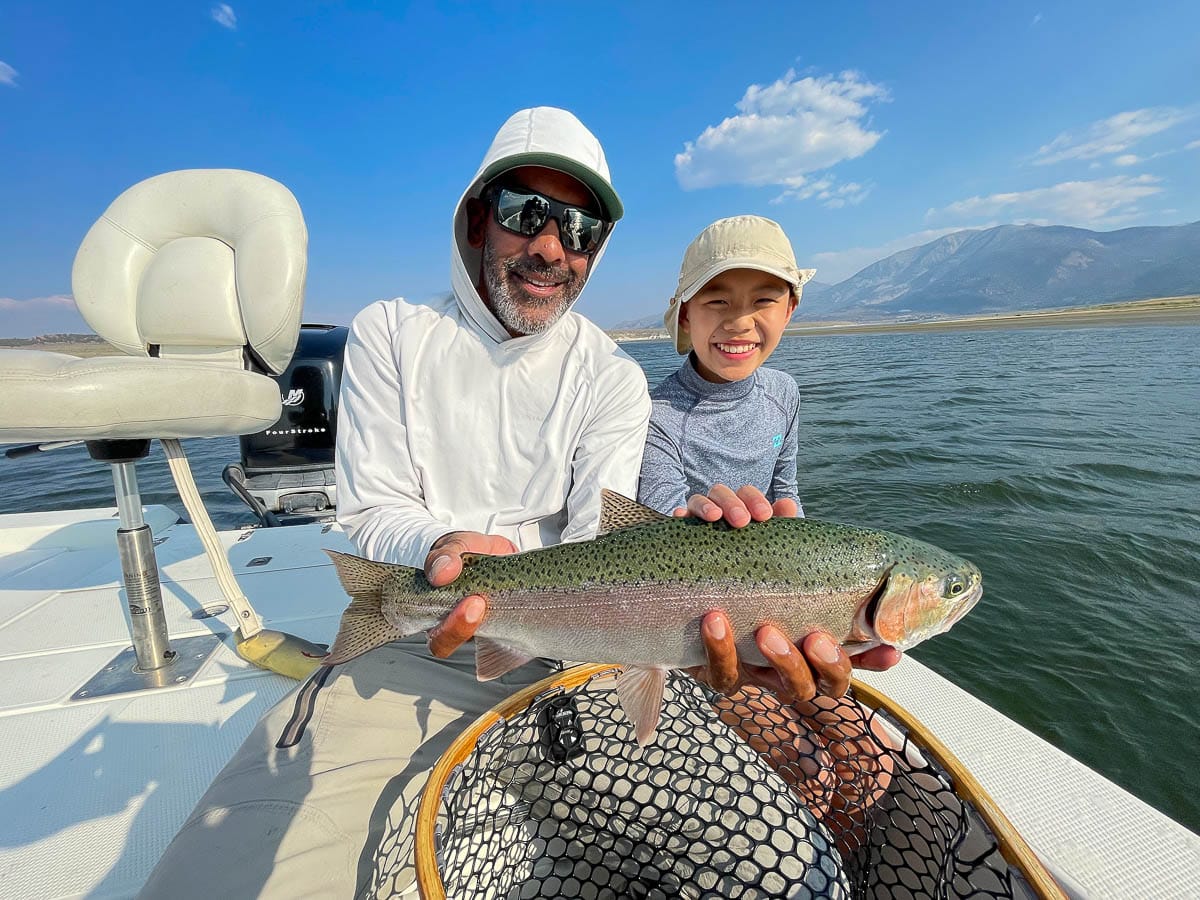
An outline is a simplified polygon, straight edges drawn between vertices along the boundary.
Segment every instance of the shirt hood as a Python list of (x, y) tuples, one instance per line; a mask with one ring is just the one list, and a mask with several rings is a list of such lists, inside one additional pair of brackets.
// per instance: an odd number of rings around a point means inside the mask
[[(612, 186), (607, 162), (598, 139), (570, 112), (552, 107), (538, 107), (517, 112), (506, 121), (497, 134), (473, 178), (458, 202), (453, 220), (451, 278), (452, 291), (463, 314), (479, 331), (497, 343), (514, 342), (514, 346), (538, 343), (554, 332), (562, 323), (561, 319), (550, 328), (538, 334), (513, 338), (480, 298), (476, 285), (480, 269), (482, 253), (467, 242), (467, 200), (480, 196), (483, 186), (500, 173), (519, 166), (534, 165), (554, 169), (573, 176), (588, 186), (600, 201), (606, 215), (615, 222), (623, 213), (621, 202)], [(590, 279), (607, 245), (611, 230), (602, 245), (594, 252), (588, 274)]]

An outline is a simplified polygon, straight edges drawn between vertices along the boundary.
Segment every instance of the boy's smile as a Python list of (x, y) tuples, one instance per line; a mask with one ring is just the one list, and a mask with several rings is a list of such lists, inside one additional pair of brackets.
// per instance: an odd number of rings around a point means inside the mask
[(679, 326), (688, 334), (693, 346), (699, 374), (707, 380), (716, 383), (735, 381), (749, 377), (767, 358), (777, 345), (797, 303), (789, 284), (776, 276), (753, 269), (731, 269), (716, 276), (682, 306), (679, 312)]

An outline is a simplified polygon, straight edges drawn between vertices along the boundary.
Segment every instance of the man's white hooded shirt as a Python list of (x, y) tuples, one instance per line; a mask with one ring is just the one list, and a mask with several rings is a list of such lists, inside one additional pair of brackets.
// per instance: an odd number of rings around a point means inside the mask
[[(356, 315), (347, 341), (337, 432), (338, 519), (363, 556), (420, 568), (433, 541), (449, 531), (465, 530), (504, 536), (522, 550), (595, 536), (603, 487), (634, 497), (651, 406), (642, 369), (593, 323), (570, 311), (544, 333), (512, 338), (483, 303), (475, 287), (480, 255), (466, 243), (466, 199), (478, 195), (483, 183), (478, 174), (457, 207), (452, 244), (452, 296), (423, 305), (399, 299), (376, 302)], [(608, 178), (600, 144), (577, 121), (558, 110), (539, 109), (511, 118), (497, 136), (478, 173), (520, 150), (534, 145), (581, 162)]]

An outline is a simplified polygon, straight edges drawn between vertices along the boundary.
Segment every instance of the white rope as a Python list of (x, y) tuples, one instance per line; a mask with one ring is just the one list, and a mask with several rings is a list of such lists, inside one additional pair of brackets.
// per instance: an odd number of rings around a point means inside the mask
[(166, 454), (177, 489), (194, 527), (202, 542), (225, 600), (235, 612), (239, 625), (241, 640), (249, 639), (263, 630), (262, 622), (246, 597), (241, 591), (224, 550), (220, 543), (196, 485), (179, 439), (162, 439), (161, 443)]

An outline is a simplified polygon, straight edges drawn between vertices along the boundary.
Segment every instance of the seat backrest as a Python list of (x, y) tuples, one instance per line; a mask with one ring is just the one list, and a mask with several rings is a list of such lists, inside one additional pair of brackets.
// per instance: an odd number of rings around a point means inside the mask
[(298, 339), (306, 278), (307, 231), (297, 200), (284, 185), (257, 173), (227, 169), (200, 169), (168, 172), (138, 183), (120, 195), (87, 233), (76, 256), (72, 276), (75, 302), (86, 321), (100, 336), (127, 354), (237, 365), (277, 375), (288, 365)]

